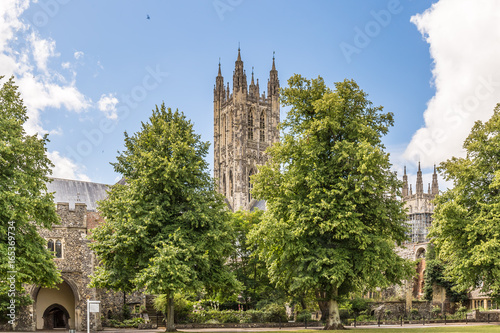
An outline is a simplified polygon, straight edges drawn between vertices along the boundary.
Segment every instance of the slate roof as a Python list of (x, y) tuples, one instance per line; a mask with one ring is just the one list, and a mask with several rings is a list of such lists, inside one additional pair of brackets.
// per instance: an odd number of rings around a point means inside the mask
[(266, 210), (266, 201), (264, 200), (260, 200), (253, 203), (250, 208), (250, 211), (255, 211), (253, 210), (258, 209), (264, 211)]
[(52, 178), (52, 182), (47, 183), (48, 192), (54, 192), (54, 202), (65, 202), (69, 203), (69, 208), (73, 209), (76, 203), (86, 203), (88, 211), (96, 211), (97, 206), (97, 202), (106, 198), (108, 193), (106, 191), (109, 187), (109, 185), (84, 181), (63, 179), (61, 178)]

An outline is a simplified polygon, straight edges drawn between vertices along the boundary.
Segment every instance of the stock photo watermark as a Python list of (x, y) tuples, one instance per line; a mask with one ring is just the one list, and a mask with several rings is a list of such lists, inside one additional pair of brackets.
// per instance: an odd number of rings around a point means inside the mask
[[(146, 99), (148, 92), (154, 90), (163, 82), (164, 78), (168, 77), (168, 73), (161, 71), (158, 64), (155, 69), (148, 66), (145, 69), (147, 73), (143, 78), (141, 84), (135, 86), (131, 89), (129, 94), (122, 95), (121, 98), (125, 105), (119, 106), (116, 110), (117, 119), (126, 119), (129, 115), (131, 110), (137, 107), (138, 103)], [(68, 157), (78, 162), (82, 162), (84, 157), (88, 156), (93, 152), (94, 148), (100, 145), (104, 140), (105, 135), (112, 133), (116, 127), (116, 121), (107, 118), (103, 118), (98, 122), (98, 127), (90, 130), (82, 130), (82, 135), (86, 138), (79, 141), (75, 147), (66, 146), (66, 150)]]
[(8, 322), (10, 325), (14, 325), (16, 316), (16, 307), (15, 303), (16, 297), (16, 239), (16, 230), (14, 221), (9, 221), (8, 232), (8, 246), (7, 250), (8, 264), (8, 277), (7, 279), (9, 287), (7, 297), (8, 295), (9, 303), (7, 307), (7, 312)]
[(370, 15), (373, 19), (366, 23), (363, 28), (356, 26), (354, 28), (355, 34), (352, 43), (340, 42), (339, 46), (348, 64), (352, 62), (352, 56), (355, 54), (360, 54), (362, 50), (369, 46), (372, 40), (380, 34), (383, 28), (387, 27), (391, 22), (393, 16), (402, 12), (403, 8), (399, 0), (390, 0), (387, 5), (386, 9), (382, 9), (377, 11), (373, 10), (370, 11)]
[(223, 21), (225, 13), (229, 11), (233, 11), (235, 8), (243, 3), (243, 0), (214, 0), (212, 4), (220, 20)]
[(434, 128), (431, 132), (428, 138), (417, 141), (415, 149), (411, 151), (410, 156), (415, 161), (420, 160), (423, 155), (431, 155), (437, 149), (438, 145), (442, 144), (451, 138), (446, 134), (449, 133), (449, 129), (456, 129), (460, 127), (462, 123), (476, 111), (480, 105), (480, 103), (490, 98), (494, 93), (499, 91), (500, 81), (498, 81), (491, 75), (486, 78), (482, 76), (478, 77), (478, 82), (473, 91), (468, 95), (462, 99), (461, 103), (447, 109), (444, 114), (444, 120), (439, 128)]
[(59, 12), (62, 7), (70, 2), (72, 0), (39, 0), (36, 4), (40, 9), (33, 14), (29, 18), (32, 24), (37, 27), (42, 27), (48, 24), (51, 18), (54, 18)]

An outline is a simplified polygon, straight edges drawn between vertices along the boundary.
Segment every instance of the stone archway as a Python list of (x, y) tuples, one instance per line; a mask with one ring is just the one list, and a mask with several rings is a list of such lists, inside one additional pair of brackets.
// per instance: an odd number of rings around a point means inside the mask
[(69, 322), (70, 316), (68, 312), (65, 307), (59, 304), (52, 304), (44, 311), (43, 316), (43, 329), (51, 329), (62, 328), (69, 329), (70, 327)]
[(74, 328), (78, 325), (75, 314), (77, 296), (74, 292), (72, 287), (65, 280), (54, 288), (40, 288), (36, 291), (35, 306), (34, 304), (36, 316), (35, 314), (36, 329)]

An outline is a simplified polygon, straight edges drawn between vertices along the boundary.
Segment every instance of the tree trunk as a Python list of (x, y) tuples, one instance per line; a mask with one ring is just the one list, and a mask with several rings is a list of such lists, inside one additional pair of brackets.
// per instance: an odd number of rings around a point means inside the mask
[(324, 330), (333, 330), (344, 329), (343, 325), (341, 324), (340, 319), (338, 303), (337, 298), (338, 294), (338, 290), (339, 289), (335, 288), (332, 293), (328, 301), (328, 311), (329, 313), (327, 323), (325, 327), (324, 326)]
[(174, 293), (172, 292), (168, 292), (167, 295), (167, 299), (166, 320), (166, 332), (174, 332), (176, 331), (174, 321)]
[(321, 313), (321, 319), (319, 319), (323, 322), (326, 322), (328, 317), (329, 311), (328, 301), (325, 292), (316, 291), (316, 295), (318, 303)]
[(322, 314), (321, 317), (321, 321), (326, 322), (329, 315), (329, 305), (328, 301), (324, 300), (319, 300), (318, 303), (320, 309)]

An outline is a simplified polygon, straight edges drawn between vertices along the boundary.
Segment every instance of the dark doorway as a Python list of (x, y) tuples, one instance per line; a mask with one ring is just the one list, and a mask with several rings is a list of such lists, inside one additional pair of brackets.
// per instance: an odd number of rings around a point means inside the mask
[(44, 312), (43, 316), (44, 324), (44, 329), (48, 329), (63, 328), (69, 329), (69, 314), (67, 310), (61, 305), (57, 304), (53, 304), (47, 308)]

